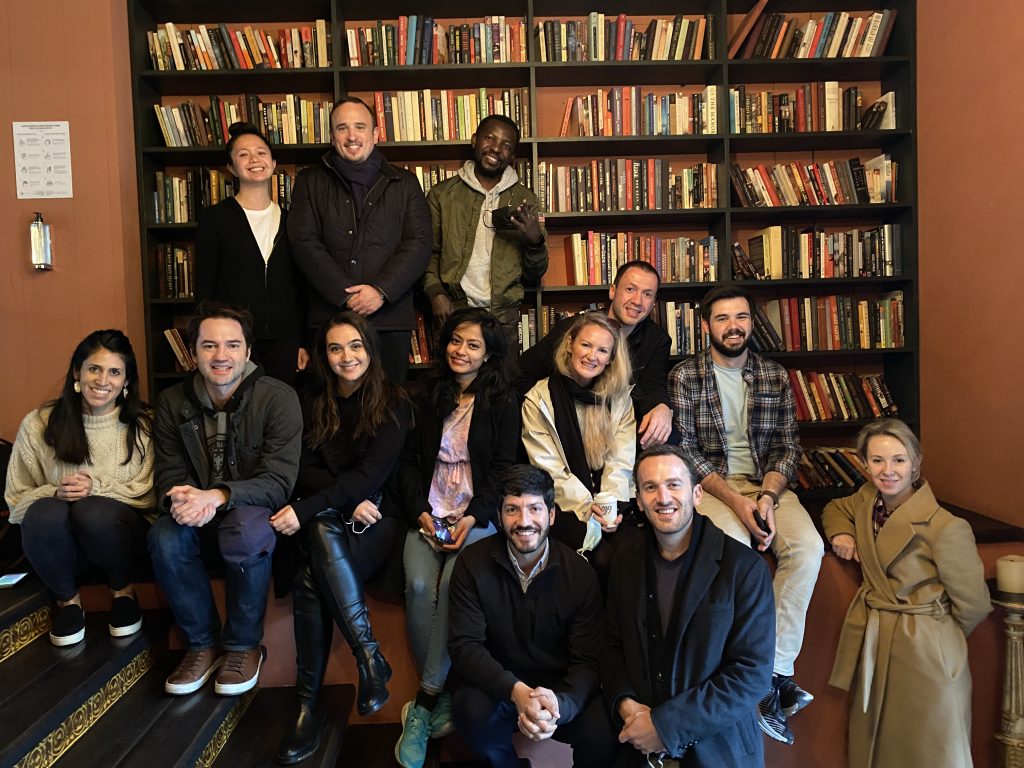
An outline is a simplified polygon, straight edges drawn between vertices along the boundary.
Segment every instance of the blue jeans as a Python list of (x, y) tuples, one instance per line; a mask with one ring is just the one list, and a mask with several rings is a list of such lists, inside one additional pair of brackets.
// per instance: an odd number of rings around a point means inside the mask
[[(458, 553), (436, 552), (417, 528), (407, 533), (403, 557), (406, 585), (406, 623), (415, 662), (421, 674), (420, 686), (423, 691), (436, 694), (443, 690), (451, 663), (447, 650), (448, 628), (448, 595), (451, 576)], [(489, 523), (486, 527), (473, 526), (467, 534), (464, 546), (496, 533), (493, 523)]]
[[(162, 515), (149, 531), (148, 544), (157, 580), (171, 605), (172, 611), (190, 649), (210, 648), (219, 644), (224, 650), (248, 650), (258, 647), (262, 638), (264, 618), (271, 575), (271, 556), (275, 541), (273, 530), (269, 525), (270, 509), (251, 506), (240, 506), (218, 514), (210, 523), (201, 528), (178, 525), (170, 515)], [(204, 561), (217, 554), (224, 567), (226, 608), (227, 619), (222, 630)]]

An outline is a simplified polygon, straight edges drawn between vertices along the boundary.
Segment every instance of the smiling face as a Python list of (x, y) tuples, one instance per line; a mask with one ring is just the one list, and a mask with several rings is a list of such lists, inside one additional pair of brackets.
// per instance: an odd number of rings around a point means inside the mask
[(116, 401), (127, 383), (125, 360), (122, 356), (103, 348), (99, 348), (87, 357), (79, 370), (74, 372), (74, 377), (79, 383), (81, 389), (82, 407), (83, 413), (98, 416), (109, 414), (116, 406)]
[(736, 297), (715, 301), (711, 308), (709, 321), (702, 321), (703, 328), (709, 335), (713, 351), (725, 358), (738, 358), (746, 351), (752, 332), (752, 319), (750, 306), (745, 298)]
[(503, 500), (500, 515), (500, 522), (505, 536), (517, 553), (524, 556), (532, 555), (540, 550), (548, 536), (549, 530), (554, 518), (554, 510), (547, 507), (542, 496), (529, 493), (521, 495), (506, 495)]
[(589, 386), (605, 369), (610, 361), (614, 348), (614, 338), (606, 329), (594, 324), (585, 324), (571, 341), (569, 346), (570, 358), (569, 372), (571, 377), (582, 386)]
[(475, 165), (475, 173), (479, 176), (491, 179), (500, 178), (515, 157), (516, 143), (515, 134), (509, 126), (497, 120), (490, 120), (472, 137), (471, 142)]
[(657, 536), (673, 537), (686, 533), (692, 524), (694, 508), (703, 495), (701, 485), (694, 485), (685, 463), (675, 455), (657, 455), (643, 459), (637, 469), (637, 504), (646, 515)]
[(370, 361), (363, 338), (354, 326), (346, 324), (332, 326), (326, 333), (326, 354), (329, 367), (336, 377), (337, 387), (343, 395), (348, 396), (361, 385), (369, 369)]
[(612, 285), (609, 289), (611, 304), (609, 315), (627, 328), (632, 328), (648, 317), (655, 304), (659, 281), (655, 275), (644, 269), (635, 267), (627, 270), (622, 276), (617, 285)]
[(230, 167), (232, 171), (238, 178), (241, 184), (258, 184), (267, 182), (273, 174), (276, 167), (276, 162), (272, 157), (270, 147), (259, 137), (252, 134), (243, 134), (235, 139), (232, 146)]
[(250, 351), (245, 339), (241, 324), (237, 320), (213, 317), (203, 320), (199, 327), (196, 345), (197, 368), (205, 380), (207, 389), (215, 403), (224, 401), (234, 393), (244, 375)]
[(446, 348), (446, 360), (457, 381), (464, 388), (476, 377), (487, 357), (487, 350), (481, 327), (478, 323), (463, 323), (456, 327)]
[(876, 435), (869, 440), (866, 447), (866, 465), (873, 484), (880, 491), (887, 506), (893, 509), (908, 500), (914, 493), (913, 483), (919, 475), (920, 466), (914, 464), (911, 454), (900, 440), (890, 435)]
[(342, 157), (354, 163), (365, 162), (375, 148), (377, 132), (373, 124), (373, 116), (365, 106), (354, 102), (346, 102), (335, 109), (331, 115), (332, 144), (336, 152)]

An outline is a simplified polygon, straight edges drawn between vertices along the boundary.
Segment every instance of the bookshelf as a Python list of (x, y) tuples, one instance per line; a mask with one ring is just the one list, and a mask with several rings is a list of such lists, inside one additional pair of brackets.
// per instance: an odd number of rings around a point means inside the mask
[[(223, 147), (166, 147), (152, 106), (252, 93), (269, 102), (289, 94), (326, 102), (350, 92), (374, 105), (376, 92), (424, 91), (474, 97), (483, 87), (493, 99), (507, 92), (524, 96), (518, 115), (526, 116), (517, 158), (528, 162), (535, 191), (542, 182), (544, 168), (659, 159), (674, 172), (708, 163), (716, 196), (697, 207), (625, 210), (570, 210), (549, 209), (546, 219), (551, 265), (541, 287), (528, 291), (523, 311), (533, 310), (540, 326), (548, 309), (574, 309), (606, 299), (606, 285), (573, 286), (572, 235), (590, 231), (699, 241), (713, 237), (717, 245), (717, 282), (732, 282), (731, 244), (738, 240), (745, 249), (752, 234), (774, 225), (829, 234), (891, 225), (899, 231), (901, 271), (898, 275), (742, 281), (759, 301), (831, 295), (874, 298), (900, 290), (903, 301), (903, 345), (898, 348), (774, 352), (770, 355), (791, 369), (883, 374), (903, 417), (916, 427), (919, 419), (915, 54), (916, 4), (911, 0), (771, 0), (764, 13), (782, 13), (798, 27), (839, 10), (862, 19), (877, 11), (897, 11), (888, 43), (879, 56), (756, 59), (726, 58), (730, 38), (754, 0), (642, 1), (625, 5), (604, 0), (520, 0), (502, 8), (506, 25), (523, 25), (513, 38), (525, 51), (525, 59), (493, 63), (349, 65), (348, 30), (399, 24), (402, 14), (428, 14), (447, 29), (486, 20), (469, 0), (439, 0), (426, 6), (391, 0), (371, 4), (340, 0), (296, 0), (286, 5), (259, 0), (240, 5), (222, 0), (128, 0), (132, 74), (150, 392), (154, 394), (181, 375), (161, 332), (190, 310), (190, 299), (160, 298), (158, 247), (189, 242), (195, 224), (157, 224), (152, 203), (157, 171), (180, 176), (190, 167), (224, 169)], [(277, 28), (312, 24), (322, 18), (329, 36), (329, 65), (297, 69), (153, 71), (146, 36), (169, 20), (185, 30), (199, 24)], [(857, 158), (863, 161), (885, 154), (899, 165), (895, 202), (808, 206), (746, 207), (731, 184), (730, 165), (808, 164)], [(700, 59), (673, 61), (541, 61), (536, 28), (546, 21), (585, 21), (595, 11), (614, 21), (625, 10), (639, 32), (658, 19), (705, 20)], [(884, 93), (895, 93), (895, 128), (756, 133), (731, 131), (730, 91), (793, 93), (805, 84), (838, 82), (840, 92), (853, 87), (862, 94), (861, 110)], [(704, 129), (679, 134), (674, 121), (659, 135), (561, 135), (567, 99), (633, 87), (675, 104), (705, 90), (716, 85), (715, 117), (704, 113)], [(456, 168), (469, 154), (467, 140), (389, 141), (378, 144), (390, 162), (410, 166)], [(297, 143), (273, 147), (280, 169), (293, 177), (297, 169), (316, 161), (328, 145)], [(860, 421), (803, 423), (800, 430), (813, 442), (850, 438)], [(710, 286), (708, 282), (664, 283), (658, 302), (696, 302)]]

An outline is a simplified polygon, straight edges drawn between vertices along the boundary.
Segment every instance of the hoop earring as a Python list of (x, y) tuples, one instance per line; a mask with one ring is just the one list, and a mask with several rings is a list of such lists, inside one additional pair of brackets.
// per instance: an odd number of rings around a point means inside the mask
[(73, 388), (74, 392), (79, 393), (81, 393), (81, 386), (79, 381), (75, 380), (73, 384)]

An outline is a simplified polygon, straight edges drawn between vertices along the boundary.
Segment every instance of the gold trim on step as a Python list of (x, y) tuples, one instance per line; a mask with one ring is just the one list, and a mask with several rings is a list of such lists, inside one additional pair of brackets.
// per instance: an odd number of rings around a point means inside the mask
[(221, 724), (207, 745), (195, 764), (195, 768), (210, 768), (213, 764), (224, 747), (259, 690), (258, 685), (240, 697), (238, 705), (234, 707)]
[(48, 632), (52, 626), (52, 614), (49, 606), (44, 606), (21, 618), (14, 624), (0, 631), (0, 662), (5, 661), (40, 636)]

